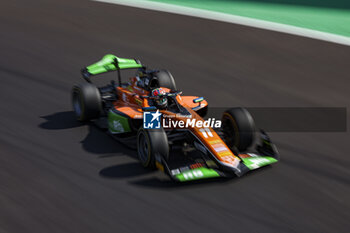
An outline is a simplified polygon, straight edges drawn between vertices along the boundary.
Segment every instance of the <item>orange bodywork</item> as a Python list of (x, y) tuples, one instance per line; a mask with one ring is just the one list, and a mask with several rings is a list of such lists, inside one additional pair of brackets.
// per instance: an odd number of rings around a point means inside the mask
[[(118, 99), (113, 103), (116, 110), (123, 113), (133, 119), (143, 119), (143, 114), (142, 107), (149, 107), (148, 100), (142, 97), (150, 94), (149, 92), (141, 88), (136, 85), (136, 78), (131, 78), (129, 87), (117, 87)], [(233, 167), (237, 167), (240, 161), (240, 158), (234, 155), (214, 129), (210, 127), (190, 127), (186, 129), (191, 131), (215, 157), (220, 162)], [(205, 100), (199, 103), (194, 103), (192, 99), (199, 98), (196, 96), (176, 96), (177, 102), (188, 110), (191, 114), (193, 119), (204, 121), (192, 108), (199, 107), (204, 107), (208, 105)], [(180, 120), (185, 121), (189, 118), (166, 110), (159, 110), (163, 115), (170, 116), (173, 121)], [(163, 88), (166, 92), (170, 92), (171, 89)]]

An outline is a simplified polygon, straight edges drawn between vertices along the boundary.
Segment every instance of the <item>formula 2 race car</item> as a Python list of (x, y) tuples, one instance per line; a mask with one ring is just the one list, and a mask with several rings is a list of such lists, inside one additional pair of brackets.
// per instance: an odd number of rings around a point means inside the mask
[[(203, 97), (191, 96), (183, 96), (181, 91), (177, 90), (174, 78), (168, 70), (150, 70), (143, 66), (139, 60), (120, 58), (113, 55), (105, 55), (100, 61), (84, 68), (81, 72), (83, 77), (87, 82), (74, 86), (72, 90), (72, 100), (74, 111), (79, 121), (92, 121), (98, 126), (120, 141), (130, 146), (136, 144), (138, 157), (144, 167), (161, 170), (171, 177), (175, 181), (188, 181), (216, 177), (224, 177), (241, 176), (247, 172), (279, 161), (279, 155), (275, 146), (265, 132), (261, 130), (256, 130), (253, 119), (247, 110), (243, 108), (230, 108), (224, 112), (220, 121), (209, 122), (203, 118), (207, 114), (208, 104)], [(90, 81), (92, 76), (117, 70), (118, 76), (118, 84), (113, 80), (107, 86), (97, 87)], [(127, 83), (122, 83), (120, 71), (125, 69), (137, 69), (136, 76), (129, 79)]]

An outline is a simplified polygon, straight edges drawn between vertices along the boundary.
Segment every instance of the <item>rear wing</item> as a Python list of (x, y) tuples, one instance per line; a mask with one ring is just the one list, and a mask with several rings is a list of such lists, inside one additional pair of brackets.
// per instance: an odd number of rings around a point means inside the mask
[(140, 61), (134, 59), (120, 58), (116, 56), (111, 54), (107, 54), (99, 61), (82, 69), (81, 72), (83, 77), (87, 82), (91, 82), (90, 77), (96, 75), (108, 72), (114, 71), (118, 71), (119, 86), (121, 83), (120, 70), (127, 69), (143, 68), (143, 66)]

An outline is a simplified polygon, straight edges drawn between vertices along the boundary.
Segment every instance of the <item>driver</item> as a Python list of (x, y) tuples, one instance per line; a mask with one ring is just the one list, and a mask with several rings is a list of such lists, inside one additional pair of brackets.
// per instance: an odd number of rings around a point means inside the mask
[(155, 99), (154, 100), (154, 104), (157, 108), (162, 109), (166, 109), (168, 105), (168, 103), (166, 93), (162, 88), (157, 88), (153, 90), (152, 91), (152, 96), (156, 97), (160, 97)]

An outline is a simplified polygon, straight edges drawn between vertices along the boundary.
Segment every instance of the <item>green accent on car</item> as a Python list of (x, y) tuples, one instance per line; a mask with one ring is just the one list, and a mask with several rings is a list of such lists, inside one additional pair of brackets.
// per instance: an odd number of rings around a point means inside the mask
[(192, 100), (194, 101), (192, 102), (197, 103), (202, 102), (204, 99), (204, 97), (199, 97)]
[(91, 65), (86, 67), (87, 70), (90, 74), (95, 75), (111, 71), (113, 71), (117, 70), (116, 62), (115, 62), (117, 59), (119, 69), (126, 69), (141, 68), (143, 64), (138, 63), (135, 59), (120, 58), (115, 56), (111, 54), (107, 54), (99, 61)]
[(175, 176), (178, 180), (182, 182), (194, 180), (204, 179), (209, 178), (220, 177), (220, 175), (213, 169), (202, 167), (200, 168), (193, 169), (185, 171), (184, 171), (179, 174), (178, 174)]
[(129, 124), (128, 118), (118, 114), (112, 111), (109, 111), (108, 116), (108, 128), (110, 132), (115, 134), (122, 133), (131, 132), (131, 130)]
[(278, 160), (275, 159), (275, 158), (267, 156), (258, 156), (256, 157), (242, 158), (243, 163), (251, 170), (253, 170), (261, 167), (264, 166), (277, 162)]

